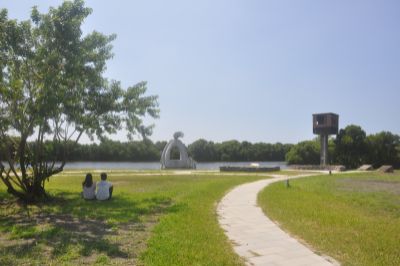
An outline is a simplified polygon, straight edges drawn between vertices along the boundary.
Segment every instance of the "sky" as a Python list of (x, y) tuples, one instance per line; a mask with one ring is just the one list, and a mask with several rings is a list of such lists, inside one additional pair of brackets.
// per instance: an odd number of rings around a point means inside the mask
[[(303, 140), (312, 139), (312, 113), (333, 112), (339, 114), (339, 127), (343, 128), (350, 124), (360, 125), (369, 135), (385, 130), (400, 135), (400, 1), (341, 0), (337, 1), (295, 0), (258, 0), (146, 1), (103, 1), (87, 0), (85, 4), (94, 10), (83, 26), (83, 32), (88, 33), (94, 30), (107, 34), (115, 33), (118, 37), (113, 43), (114, 58), (108, 62), (105, 77), (121, 81), (125, 88), (143, 80), (148, 82), (148, 94), (159, 95), (160, 119), (154, 120), (145, 118), (146, 123), (155, 123), (152, 141), (171, 139), (174, 132), (181, 131), (185, 134), (183, 141), (189, 143), (201, 138), (218, 142), (235, 139), (240, 141), (296, 143)], [(32, 6), (37, 5), (42, 12), (47, 12), (49, 6), (57, 6), (63, 1), (35, 0), (0, 0), (0, 8), (8, 9), (10, 19), (27, 20)], [(113, 139), (126, 140), (124, 132), (119, 132)]]

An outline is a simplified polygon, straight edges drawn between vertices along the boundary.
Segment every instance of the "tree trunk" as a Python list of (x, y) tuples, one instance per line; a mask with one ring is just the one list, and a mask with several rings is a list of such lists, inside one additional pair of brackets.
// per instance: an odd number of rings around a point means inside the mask
[(11, 182), (4, 182), (3, 178), (3, 182), (7, 187), (7, 192), (26, 203), (33, 203), (42, 202), (48, 199), (49, 199), (49, 195), (46, 192), (43, 186), (39, 183), (34, 183), (28, 187), (27, 191), (20, 191), (15, 189)]

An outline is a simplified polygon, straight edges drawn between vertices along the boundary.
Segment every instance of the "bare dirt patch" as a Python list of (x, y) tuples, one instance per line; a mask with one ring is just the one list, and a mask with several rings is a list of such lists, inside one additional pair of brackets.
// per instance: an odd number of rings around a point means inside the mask
[(362, 180), (352, 179), (342, 179), (338, 181), (341, 189), (346, 190), (364, 192), (386, 192), (391, 193), (396, 195), (400, 195), (400, 180), (388, 180), (366, 179)]
[[(162, 209), (167, 208), (170, 204), (159, 205), (159, 211), (144, 215), (139, 220), (127, 222), (121, 222), (79, 217), (64, 213), (49, 213), (38, 209), (34, 212), (26, 212), (18, 203), (8, 204), (6, 208), (0, 205), (0, 266), (3, 262), (9, 265), (48, 265), (60, 262), (64, 265), (92, 265), (98, 263), (103, 264), (138, 265), (138, 256), (146, 247), (146, 242), (150, 236), (151, 230), (158, 221), (162, 213)], [(18, 259), (13, 261), (13, 257)]]

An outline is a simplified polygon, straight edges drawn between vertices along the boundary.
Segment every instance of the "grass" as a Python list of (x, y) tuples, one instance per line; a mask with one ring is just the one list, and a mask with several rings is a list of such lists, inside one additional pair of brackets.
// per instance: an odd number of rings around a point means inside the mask
[(258, 199), (260, 205), (270, 218), (278, 222), (282, 228), (299, 239), (309, 244), (319, 252), (332, 256), (344, 265), (400, 265), (400, 171), (393, 174), (383, 174), (375, 172), (359, 173), (316, 176), (290, 181), (290, 188), (286, 188), (282, 182), (271, 184), (259, 194)]
[(114, 184), (113, 200), (104, 202), (86, 201), (80, 198), (81, 185), (85, 172), (71, 171), (52, 178), (46, 188), (54, 197), (54, 201), (44, 205), (26, 206), (20, 205), (10, 198), (5, 191), (4, 185), (0, 184), (0, 265), (78, 265), (82, 264), (99, 265), (121, 264), (126, 265), (242, 265), (243, 261), (236, 255), (218, 223), (215, 211), (216, 204), (228, 190), (239, 184), (266, 177), (258, 175), (219, 175), (212, 173), (175, 174), (174, 172), (161, 172), (109, 171), (109, 178)]

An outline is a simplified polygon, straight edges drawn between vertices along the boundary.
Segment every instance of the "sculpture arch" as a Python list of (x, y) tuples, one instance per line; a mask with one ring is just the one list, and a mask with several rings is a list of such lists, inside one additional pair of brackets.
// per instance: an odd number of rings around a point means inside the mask
[[(178, 138), (183, 137), (183, 133), (181, 132), (176, 132), (174, 135), (174, 139), (168, 142), (163, 151), (161, 157), (161, 169), (195, 169), (196, 167), (195, 161), (190, 157), (189, 158), (188, 152), (186, 147)], [(180, 155), (178, 160), (175, 160), (171, 159), (171, 151), (175, 146), (178, 150)]]

